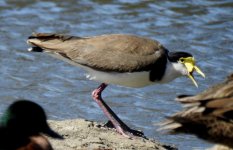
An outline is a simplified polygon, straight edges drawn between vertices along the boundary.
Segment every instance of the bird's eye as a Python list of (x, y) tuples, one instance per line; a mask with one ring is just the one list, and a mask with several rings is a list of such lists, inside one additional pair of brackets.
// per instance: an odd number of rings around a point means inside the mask
[(180, 62), (184, 62), (184, 58), (180, 58)]

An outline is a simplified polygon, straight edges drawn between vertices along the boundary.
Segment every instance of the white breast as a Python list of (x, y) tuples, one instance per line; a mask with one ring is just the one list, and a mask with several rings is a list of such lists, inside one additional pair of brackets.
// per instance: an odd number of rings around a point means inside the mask
[(159, 82), (162, 83), (166, 83), (171, 81), (181, 76), (187, 75), (187, 70), (183, 64), (176, 62), (178, 63), (172, 62), (172, 63), (168, 61), (166, 67), (165, 73), (161, 81)]
[(91, 80), (93, 80), (109, 84), (122, 85), (120, 86), (132, 87), (137, 88), (147, 86), (155, 83), (149, 80), (149, 72), (144, 71), (142, 72), (124, 73), (108, 72), (104, 72), (95, 70), (88, 68), (86, 69), (85, 69), (88, 73), (86, 77)]

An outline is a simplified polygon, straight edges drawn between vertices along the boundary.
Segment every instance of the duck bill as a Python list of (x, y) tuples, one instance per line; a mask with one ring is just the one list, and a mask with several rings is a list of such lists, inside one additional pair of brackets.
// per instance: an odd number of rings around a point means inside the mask
[(60, 139), (65, 139), (63, 137), (54, 131), (48, 126), (45, 130), (45, 131), (42, 132), (53, 138)]
[(198, 87), (198, 85), (192, 74), (189, 73), (187, 76), (190, 78), (195, 86)]

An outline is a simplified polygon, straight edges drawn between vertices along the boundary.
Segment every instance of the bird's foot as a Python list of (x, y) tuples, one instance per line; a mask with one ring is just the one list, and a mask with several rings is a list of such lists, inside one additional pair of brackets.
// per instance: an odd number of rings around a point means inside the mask
[(141, 131), (131, 129), (127, 126), (122, 126), (124, 127), (118, 126), (115, 128), (115, 127), (111, 121), (108, 121), (104, 126), (104, 127), (113, 128), (117, 130), (117, 132), (124, 136), (128, 138), (139, 137), (147, 138), (144, 136), (144, 133)]

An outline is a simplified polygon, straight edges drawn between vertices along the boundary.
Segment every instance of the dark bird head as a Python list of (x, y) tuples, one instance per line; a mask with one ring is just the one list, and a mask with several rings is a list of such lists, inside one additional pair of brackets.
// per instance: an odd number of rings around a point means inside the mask
[(56, 138), (62, 139), (62, 136), (61, 136), (52, 130), (49, 126), (46, 120), (47, 120), (46, 115), (42, 107), (35, 103), (27, 100), (19, 100), (10, 105), (1, 118), (0, 122), (0, 126), (5, 128), (9, 131), (14, 133), (17, 134), (28, 136), (38, 135), (40, 133), (44, 133), (51, 137)]
[(185, 52), (168, 52), (167, 57), (168, 55), (168, 60), (173, 63), (178, 63), (183, 64), (183, 65), (186, 69), (187, 70), (187, 74), (186, 74), (192, 81), (196, 87), (198, 87), (197, 83), (194, 78), (193, 73), (195, 71), (203, 77), (205, 78), (205, 74), (195, 65), (195, 60), (193, 56), (189, 53)]

